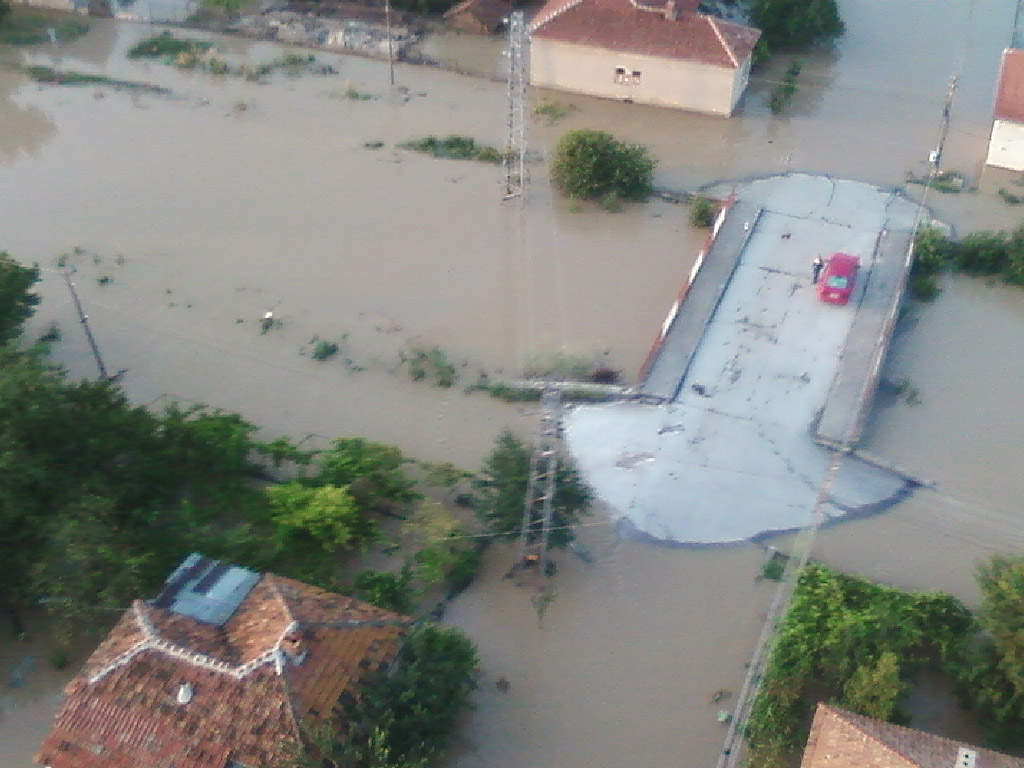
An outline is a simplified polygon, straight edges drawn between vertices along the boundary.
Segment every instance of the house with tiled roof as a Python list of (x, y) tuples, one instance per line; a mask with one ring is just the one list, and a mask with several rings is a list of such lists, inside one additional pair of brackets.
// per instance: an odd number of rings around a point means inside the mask
[(337, 717), (334, 710), (339, 701), (359, 696), (364, 678), (394, 662), (412, 619), (280, 576), (258, 573), (192, 554), (173, 572), (155, 599), (134, 602), (68, 685), (54, 725), (35, 758), (37, 763), (52, 768), (272, 768), (302, 748), (303, 726), (322, 724)]
[(443, 18), (448, 26), (463, 31), (480, 34), (492, 34), (498, 31), (506, 22), (513, 9), (512, 1), (508, 0), (463, 0), (452, 7), (444, 13)]
[(992, 127), (986, 164), (1018, 171), (1024, 170), (1024, 49), (1005, 49), (1003, 53), (995, 104)]
[(825, 704), (818, 704), (800, 768), (1024, 768), (1024, 759), (860, 715)]
[(530, 22), (530, 82), (534, 86), (632, 102), (731, 116), (747, 84), (754, 47), (760, 36), (760, 30), (697, 12), (697, 0), (549, 0)]

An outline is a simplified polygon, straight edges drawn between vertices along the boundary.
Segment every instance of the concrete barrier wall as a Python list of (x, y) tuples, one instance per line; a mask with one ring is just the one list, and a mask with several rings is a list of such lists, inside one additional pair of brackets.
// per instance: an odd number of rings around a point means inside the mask
[(703, 265), (717, 238), (724, 220), (735, 203), (735, 192), (723, 202), (722, 207), (686, 280), (681, 287), (662, 324), (659, 333), (654, 340), (646, 357), (638, 373), (638, 381), (642, 384), (645, 380), (655, 359), (658, 355), (670, 330), (676, 319), (680, 308)]

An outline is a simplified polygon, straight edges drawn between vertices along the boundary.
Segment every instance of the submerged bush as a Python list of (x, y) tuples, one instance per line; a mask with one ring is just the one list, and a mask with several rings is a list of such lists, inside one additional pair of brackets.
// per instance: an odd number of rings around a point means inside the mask
[(591, 130), (576, 130), (565, 134), (556, 146), (551, 169), (552, 183), (566, 198), (608, 200), (610, 195), (617, 199), (644, 201), (651, 194), (654, 163), (644, 146), (620, 142), (606, 132)]

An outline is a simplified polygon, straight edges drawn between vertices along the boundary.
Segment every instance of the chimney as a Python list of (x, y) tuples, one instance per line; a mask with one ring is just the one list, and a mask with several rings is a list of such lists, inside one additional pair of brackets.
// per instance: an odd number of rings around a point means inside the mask
[(676, 0), (667, 0), (663, 11), (665, 19), (672, 21), (678, 20), (678, 12), (676, 4)]
[(961, 747), (958, 751), (957, 759), (955, 764), (955, 768), (975, 768), (977, 755), (976, 751), (972, 749)]
[(298, 631), (294, 631), (285, 635), (282, 639), (281, 644), (281, 648), (288, 660), (295, 664), (300, 664), (305, 660), (307, 653), (301, 635)]
[(188, 683), (184, 683), (180, 685), (177, 694), (177, 702), (182, 705), (189, 703), (193, 697), (193, 687)]

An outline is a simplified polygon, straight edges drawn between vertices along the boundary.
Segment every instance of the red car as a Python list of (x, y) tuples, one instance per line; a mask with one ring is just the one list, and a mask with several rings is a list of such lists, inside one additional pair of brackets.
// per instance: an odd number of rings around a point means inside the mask
[(832, 304), (843, 305), (847, 304), (853, 292), (856, 276), (860, 263), (858, 257), (847, 253), (834, 253), (827, 260), (818, 282), (818, 295), (821, 301)]

